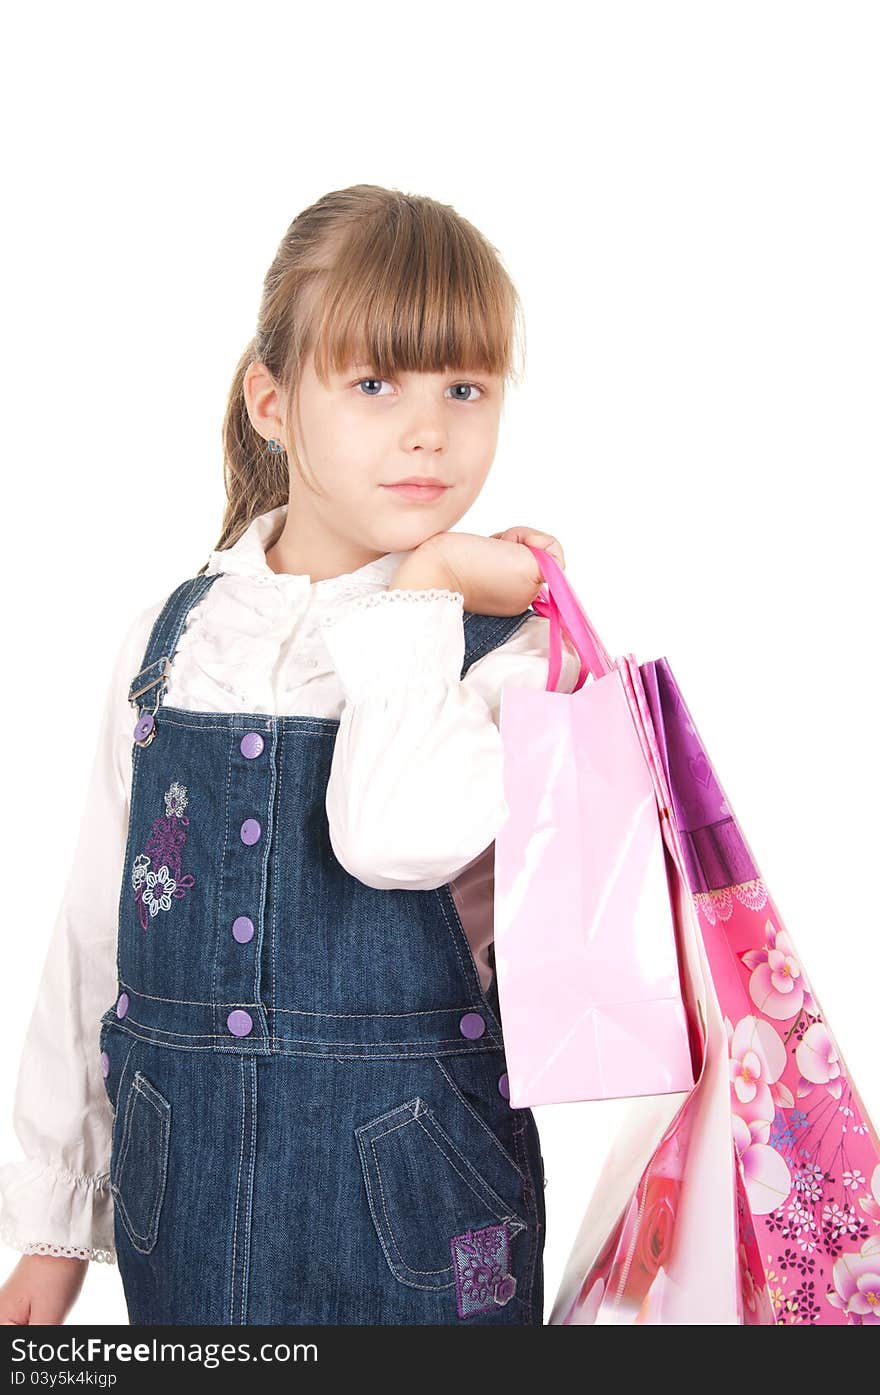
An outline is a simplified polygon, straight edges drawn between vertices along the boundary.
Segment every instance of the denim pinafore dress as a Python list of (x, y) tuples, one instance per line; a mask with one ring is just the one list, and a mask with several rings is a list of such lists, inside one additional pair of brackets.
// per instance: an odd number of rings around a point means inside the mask
[[(543, 1324), (544, 1178), (533, 1112), (509, 1105), (497, 989), (485, 993), (448, 884), (430, 891), (374, 890), (348, 874), (332, 852), (324, 801), (339, 721), (320, 717), (192, 711), (162, 704), (165, 675), (191, 607), (201, 599), (220, 573), (187, 579), (171, 593), (154, 625), (128, 697), (137, 711), (127, 845), (119, 903), (116, 998), (100, 1018), (101, 1067), (112, 1114), (110, 1174), (117, 1256), (129, 1317), (133, 1324)], [(464, 612), (464, 669), (512, 635), (533, 611), (505, 618)]]

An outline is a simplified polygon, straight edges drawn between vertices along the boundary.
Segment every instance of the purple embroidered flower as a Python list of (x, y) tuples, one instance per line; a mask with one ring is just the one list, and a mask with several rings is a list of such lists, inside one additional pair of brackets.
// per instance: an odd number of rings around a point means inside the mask
[(132, 881), (140, 924), (146, 931), (149, 921), (160, 912), (169, 910), (173, 899), (184, 896), (188, 888), (195, 884), (194, 876), (182, 873), (180, 852), (186, 842), (189, 819), (182, 813), (188, 803), (186, 787), (175, 781), (164, 795), (166, 815), (155, 818), (144, 852), (137, 855), (132, 866)]
[(510, 1239), (507, 1223), (503, 1221), (499, 1224), (469, 1230), (453, 1237), (450, 1241), (455, 1274), (457, 1310), (460, 1317), (465, 1318), (477, 1312), (488, 1311), (509, 1301), (516, 1289), (516, 1279), (510, 1272)]

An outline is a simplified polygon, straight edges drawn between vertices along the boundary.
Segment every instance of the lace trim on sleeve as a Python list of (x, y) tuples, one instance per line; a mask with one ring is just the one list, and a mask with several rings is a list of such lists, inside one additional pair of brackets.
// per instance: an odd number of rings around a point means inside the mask
[(25, 1254), (41, 1254), (114, 1264), (116, 1260), (115, 1253), (108, 1249), (73, 1246), (44, 1241), (26, 1241), (13, 1234), (5, 1223), (0, 1223), (0, 1238), (13, 1248)]
[(423, 602), (441, 599), (450, 600), (463, 608), (463, 593), (445, 588), (428, 588), (422, 589), (391, 588), (353, 598), (346, 598), (346, 605), (322, 618), (321, 625), (325, 627), (335, 623), (354, 611), (370, 608), (377, 605), (394, 604), (401, 602)]

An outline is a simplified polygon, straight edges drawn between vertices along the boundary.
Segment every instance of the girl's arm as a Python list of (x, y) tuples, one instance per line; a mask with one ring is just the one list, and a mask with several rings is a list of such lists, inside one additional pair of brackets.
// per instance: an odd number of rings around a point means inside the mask
[(22, 1049), (14, 1099), (13, 1124), (25, 1158), (0, 1166), (0, 1238), (20, 1251), (112, 1262), (114, 1258), (112, 1201), (108, 1178), (112, 1116), (102, 1077), (99, 1056), (99, 1019), (116, 997), (117, 906), (127, 833), (132, 737), (135, 715), (127, 700), (128, 686), (140, 663), (156, 608), (143, 612), (132, 622), (117, 653), (101, 719), (73, 862), (44, 961), (36, 999)]
[[(338, 861), (352, 875), (374, 888), (431, 890), (453, 879), (491, 844), (509, 812), (503, 795), (503, 749), (498, 723), (503, 685), (547, 687), (550, 621), (536, 613), (505, 643), (473, 663), (464, 678), (463, 593), (444, 589), (390, 590), (359, 599), (323, 621), (322, 633), (346, 696), (336, 741), (326, 799), (331, 844)], [(565, 643), (559, 691), (573, 692), (580, 662)]]

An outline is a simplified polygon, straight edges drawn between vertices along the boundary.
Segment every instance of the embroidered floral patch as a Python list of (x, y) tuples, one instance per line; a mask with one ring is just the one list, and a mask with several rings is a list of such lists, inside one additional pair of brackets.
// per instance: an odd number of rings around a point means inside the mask
[(457, 1310), (460, 1317), (465, 1318), (479, 1312), (489, 1311), (508, 1302), (516, 1290), (516, 1279), (510, 1271), (510, 1237), (506, 1221), (500, 1224), (469, 1230), (452, 1238), (451, 1247), (456, 1283)]
[(151, 919), (161, 911), (168, 911), (174, 898), (181, 898), (196, 881), (190, 873), (183, 876), (180, 853), (186, 841), (189, 821), (183, 812), (188, 803), (186, 787), (174, 781), (164, 796), (166, 814), (156, 818), (144, 851), (135, 858), (132, 869), (132, 883), (141, 927), (147, 931)]

